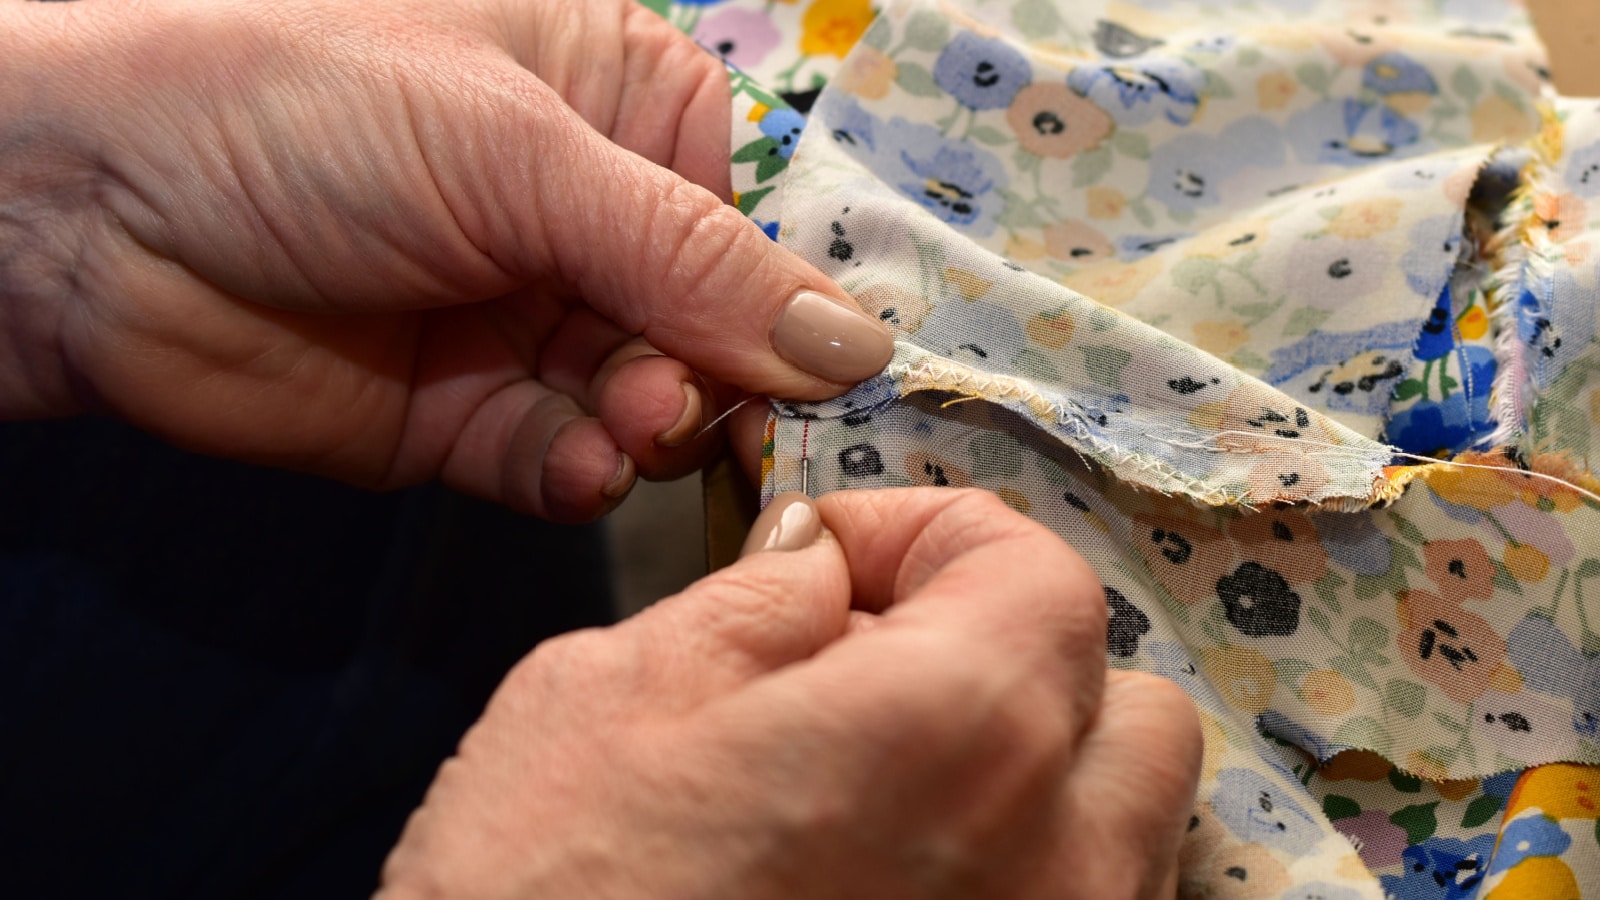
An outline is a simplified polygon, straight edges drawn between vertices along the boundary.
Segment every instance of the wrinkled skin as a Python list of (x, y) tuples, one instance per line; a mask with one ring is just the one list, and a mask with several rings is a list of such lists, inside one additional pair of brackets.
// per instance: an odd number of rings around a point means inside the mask
[(759, 551), (620, 625), (546, 641), (514, 669), (436, 781), (388, 861), (381, 898), (796, 898), (1120, 898), (1174, 896), (1178, 845), (1191, 813), (1201, 743), (1197, 714), (1178, 686), (1153, 676), (1105, 671), (1106, 602), (1092, 571), (1068, 546), (985, 491), (923, 488), (830, 494), (818, 503), (827, 531), (804, 549)]
[(27, 3), (0, 2), (7, 54), (0, 64), (0, 419), (109, 412), (190, 449), (315, 472), (378, 489), (439, 477), (459, 488), (556, 520), (586, 520), (607, 511), (640, 475), (676, 477), (706, 461), (717, 439), (682, 440), (744, 390), (808, 399), (836, 395), (847, 387), (804, 374), (773, 353), (768, 333), (777, 309), (801, 287), (845, 297), (826, 277), (771, 242), (727, 205), (728, 86), (722, 66), (656, 16), (624, 0), (575, 3), (526, 0), (328, 0)]

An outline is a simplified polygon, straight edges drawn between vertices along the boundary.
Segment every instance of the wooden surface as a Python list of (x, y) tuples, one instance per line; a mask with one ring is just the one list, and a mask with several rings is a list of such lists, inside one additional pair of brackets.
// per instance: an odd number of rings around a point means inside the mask
[(1540, 34), (1548, 49), (1552, 79), (1558, 92), (1570, 96), (1600, 97), (1600, 0), (1525, 0)]

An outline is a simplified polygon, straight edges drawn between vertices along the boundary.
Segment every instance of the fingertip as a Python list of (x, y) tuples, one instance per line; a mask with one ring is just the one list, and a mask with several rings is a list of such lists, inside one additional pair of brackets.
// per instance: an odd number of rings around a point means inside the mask
[(894, 350), (893, 336), (882, 323), (862, 310), (853, 300), (842, 299), (807, 288), (796, 293), (779, 310), (772, 324), (771, 343), (776, 353), (801, 371), (831, 384), (848, 387), (880, 373), (890, 363)]
[(633, 358), (612, 371), (597, 391), (596, 412), (622, 451), (636, 462), (639, 476), (651, 480), (668, 480), (681, 477), (703, 466), (717, 447), (705, 424), (710, 404), (700, 378), (683, 363), (668, 357), (652, 354)]
[[(559, 523), (577, 524), (593, 521), (616, 507), (632, 488), (636, 477), (636, 468), (631, 458), (621, 450), (598, 419), (570, 414), (556, 426), (540, 452), (528, 447), (512, 455), (505, 494), (513, 507)], [(568, 400), (572, 411), (578, 408)]]

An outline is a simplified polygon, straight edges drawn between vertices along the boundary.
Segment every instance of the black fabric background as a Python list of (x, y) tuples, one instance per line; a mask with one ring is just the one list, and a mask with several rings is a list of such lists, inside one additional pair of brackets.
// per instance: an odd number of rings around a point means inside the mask
[(372, 891), (381, 861), (432, 777), (507, 668), (545, 636), (612, 618), (600, 529), (552, 526), (431, 485), (379, 496), (310, 477), (188, 455), (113, 421), (77, 419), (0, 426), (0, 895), (12, 897), (359, 897)]

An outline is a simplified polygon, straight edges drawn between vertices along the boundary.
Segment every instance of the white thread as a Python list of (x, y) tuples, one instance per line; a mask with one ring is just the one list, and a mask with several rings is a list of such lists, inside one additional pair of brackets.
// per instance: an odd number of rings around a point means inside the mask
[(736, 404), (721, 414), (695, 434), (693, 440), (709, 432), (741, 408), (746, 405), (761, 398), (760, 395), (752, 395)]
[[(1415, 460), (1432, 465), (1446, 465), (1461, 468), (1479, 469), (1551, 481), (1600, 504), (1600, 495), (1556, 476), (1531, 470), (1439, 459), (1405, 452), (1388, 445), (1391, 455), (1398, 458)], [(1284, 438), (1274, 435), (1238, 430), (1217, 431), (1212, 437), (1239, 435), (1256, 440), (1276, 440), (1288, 443), (1323, 447), (1339, 452), (1335, 454), (1350, 457), (1368, 457), (1370, 453), (1338, 444), (1303, 438)], [(1251, 454), (1260, 451), (1249, 449), (1213, 445), (1199, 441), (1188, 443), (1162, 438), (1146, 433), (1146, 437), (1183, 448), (1212, 452)]]

